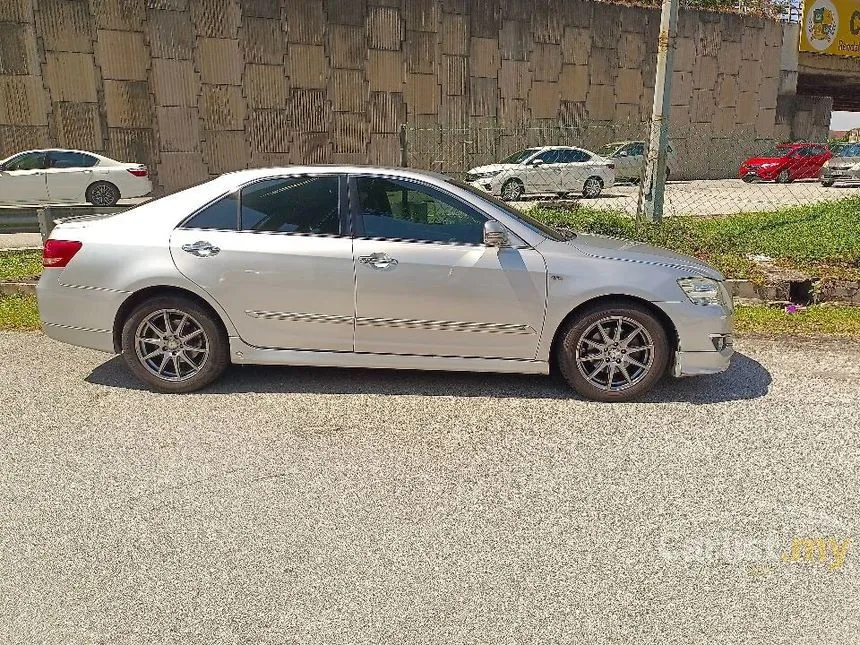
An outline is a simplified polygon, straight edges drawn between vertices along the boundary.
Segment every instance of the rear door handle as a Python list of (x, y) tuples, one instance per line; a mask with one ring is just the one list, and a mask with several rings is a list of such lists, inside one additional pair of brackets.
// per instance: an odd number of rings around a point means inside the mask
[(386, 253), (375, 253), (365, 256), (361, 256), (358, 258), (360, 263), (368, 265), (376, 269), (388, 269), (397, 265), (398, 263), (397, 259), (389, 257)]
[(220, 252), (220, 248), (217, 247), (206, 241), (199, 241), (189, 244), (185, 244), (181, 247), (183, 251), (199, 257), (208, 257), (216, 255)]

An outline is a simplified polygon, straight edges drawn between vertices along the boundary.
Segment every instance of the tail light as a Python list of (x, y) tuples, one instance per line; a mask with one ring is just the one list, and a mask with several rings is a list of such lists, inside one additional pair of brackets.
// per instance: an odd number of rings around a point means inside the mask
[(141, 167), (127, 169), (129, 173), (136, 177), (144, 177), (148, 176), (148, 168), (144, 166), (139, 166)]
[(60, 268), (65, 267), (82, 247), (81, 241), (73, 241), (50, 239), (45, 242), (43, 249), (43, 267), (54, 268)]

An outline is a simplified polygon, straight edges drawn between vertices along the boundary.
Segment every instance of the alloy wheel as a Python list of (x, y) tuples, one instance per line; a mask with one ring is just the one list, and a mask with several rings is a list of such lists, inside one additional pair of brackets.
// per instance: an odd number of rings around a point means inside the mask
[(146, 370), (159, 379), (174, 382), (184, 381), (196, 375), (203, 369), (210, 352), (208, 336), (199, 322), (188, 313), (175, 309), (162, 309), (152, 313), (141, 321), (135, 332), (135, 349), (140, 362)]
[(599, 179), (595, 177), (591, 177), (586, 180), (584, 185), (583, 192), (586, 197), (592, 198), (597, 196), (600, 194), (602, 187), (601, 183)]
[(97, 206), (109, 206), (115, 203), (114, 197), (115, 197), (113, 189), (110, 185), (103, 183), (99, 183), (92, 187), (91, 192), (91, 199), (93, 204)]
[(623, 316), (607, 316), (592, 324), (579, 338), (576, 348), (576, 365), (583, 377), (592, 385), (603, 391), (622, 391), (634, 386), (647, 376), (654, 363), (654, 342), (648, 330), (642, 325), (631, 318)]
[(510, 180), (503, 185), (502, 196), (507, 201), (516, 201), (522, 196), (524, 189), (521, 183), (515, 180)]

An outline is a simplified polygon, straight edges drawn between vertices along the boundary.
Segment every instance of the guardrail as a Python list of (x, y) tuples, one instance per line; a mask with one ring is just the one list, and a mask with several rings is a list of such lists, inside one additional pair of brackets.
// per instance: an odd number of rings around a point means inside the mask
[(64, 219), (122, 212), (134, 206), (125, 205), (110, 207), (100, 207), (85, 205), (76, 205), (74, 206), (35, 206), (13, 207), (0, 206), (0, 233), (41, 233), (44, 240), (49, 235), (56, 222)]

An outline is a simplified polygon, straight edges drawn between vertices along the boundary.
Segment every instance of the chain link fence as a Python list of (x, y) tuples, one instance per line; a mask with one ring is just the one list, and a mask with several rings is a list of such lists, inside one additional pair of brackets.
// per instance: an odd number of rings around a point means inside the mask
[[(591, 207), (634, 215), (641, 214), (649, 134), (648, 123), (596, 123), (573, 126), (510, 127), (493, 123), (463, 127), (404, 127), (401, 133), (401, 155), (404, 165), (454, 176), (526, 208), (547, 199), (572, 199)], [(670, 126), (664, 215), (719, 215), (777, 210), (835, 200), (860, 194), (860, 144), (817, 142), (782, 142), (758, 137), (753, 129), (716, 132), (713, 123), (700, 126)]]

